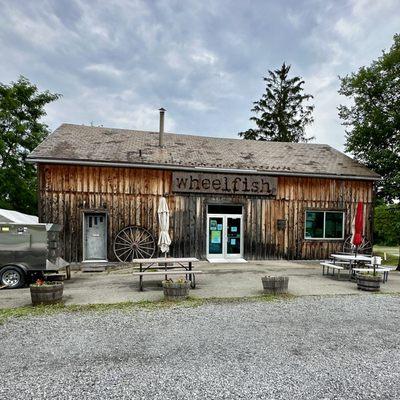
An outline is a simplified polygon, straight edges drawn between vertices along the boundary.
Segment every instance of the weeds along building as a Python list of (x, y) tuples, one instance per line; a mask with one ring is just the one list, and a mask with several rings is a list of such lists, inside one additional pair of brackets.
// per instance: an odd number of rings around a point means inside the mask
[[(155, 255), (158, 229), (157, 208), (160, 196), (166, 196), (170, 211), (171, 256), (194, 256), (215, 261), (271, 258), (310, 259), (326, 258), (330, 253), (342, 250), (345, 239), (350, 235), (352, 221), (358, 200), (364, 203), (366, 239), (371, 239), (374, 183), (379, 176), (345, 155), (327, 145), (317, 144), (266, 142), (164, 133), (163, 110), (160, 117), (160, 132), (152, 132), (63, 124), (30, 154), (28, 160), (37, 164), (39, 181), (39, 221), (62, 224), (63, 256), (70, 262), (125, 259)], [(134, 249), (138, 244), (142, 245), (140, 253)]]

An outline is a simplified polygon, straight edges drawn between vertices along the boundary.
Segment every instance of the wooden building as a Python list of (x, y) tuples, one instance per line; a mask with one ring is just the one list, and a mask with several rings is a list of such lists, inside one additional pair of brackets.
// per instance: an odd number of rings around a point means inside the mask
[[(192, 256), (213, 261), (286, 258), (291, 259), (325, 259), (330, 253), (342, 250), (345, 239), (350, 235), (352, 221), (358, 200), (364, 202), (366, 239), (371, 239), (374, 184), (379, 176), (328, 145), (263, 142), (163, 133), (163, 120), (159, 132), (136, 131), (63, 124), (29, 155), (29, 161), (37, 163), (39, 180), (39, 218), (41, 222), (60, 223), (63, 227), (63, 251), (65, 259), (72, 262), (105, 260), (116, 261), (115, 239), (133, 237), (140, 242), (150, 232), (156, 241), (158, 229), (157, 208), (160, 196), (166, 196), (170, 210), (171, 256)], [(129, 259), (135, 253), (128, 248), (120, 257)], [(127, 227), (135, 227), (130, 231), (119, 236), (119, 232)], [(149, 249), (155, 245), (151, 240), (145, 239)]]

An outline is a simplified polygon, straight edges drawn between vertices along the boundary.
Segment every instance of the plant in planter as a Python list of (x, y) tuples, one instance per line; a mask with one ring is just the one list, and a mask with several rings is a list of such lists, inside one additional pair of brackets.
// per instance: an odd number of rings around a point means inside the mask
[(382, 277), (379, 275), (371, 273), (359, 273), (356, 275), (357, 281), (357, 287), (359, 290), (370, 291), (380, 291), (380, 284), (382, 281)]
[(185, 279), (181, 278), (175, 281), (171, 279), (164, 280), (162, 283), (163, 286), (164, 296), (166, 300), (182, 300), (188, 298), (190, 286), (190, 282)]
[(289, 277), (285, 276), (264, 276), (266, 277), (262, 277), (262, 281), (264, 292), (264, 293), (269, 294), (284, 294), (288, 292), (288, 287)]
[(377, 262), (375, 257), (374, 256), (372, 261), (373, 269), (373, 273), (359, 273), (356, 275), (357, 283), (357, 287), (359, 290), (370, 291), (380, 291), (380, 284), (382, 281), (382, 277), (376, 273), (376, 268)]
[(52, 282), (47, 282), (42, 279), (38, 279), (35, 283), (30, 285), (31, 300), (33, 305), (38, 305), (42, 304), (45, 305), (54, 304), (58, 303), (62, 301), (63, 291), (63, 282), (56, 281)]

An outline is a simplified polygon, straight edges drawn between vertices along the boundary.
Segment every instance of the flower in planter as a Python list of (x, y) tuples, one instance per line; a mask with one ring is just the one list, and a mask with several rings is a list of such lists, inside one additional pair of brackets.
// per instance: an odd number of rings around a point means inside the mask
[(190, 282), (183, 278), (180, 278), (174, 281), (172, 279), (168, 279), (163, 281), (163, 286), (164, 296), (166, 300), (183, 300), (188, 298), (189, 294)]
[(167, 286), (175, 283), (176, 284), (184, 285), (190, 282), (183, 278), (179, 278), (174, 281), (170, 278), (168, 279), (163, 281), (162, 283)]
[(30, 285), (35, 287), (46, 286), (50, 286), (54, 285), (61, 284), (61, 282), (53, 281), (46, 281), (43, 279), (38, 279), (35, 281), (36, 282)]
[(62, 302), (64, 284), (62, 282), (58, 282), (46, 281), (43, 279), (37, 279), (35, 283), (30, 285), (30, 291), (32, 303), (35, 306), (40, 304), (45, 305), (54, 304)]

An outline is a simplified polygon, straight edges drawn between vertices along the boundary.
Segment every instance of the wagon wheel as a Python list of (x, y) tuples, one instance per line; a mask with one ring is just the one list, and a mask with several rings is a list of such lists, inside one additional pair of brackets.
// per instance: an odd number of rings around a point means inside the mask
[[(372, 246), (371, 241), (367, 240), (365, 236), (363, 236), (363, 240), (361, 244), (357, 249), (357, 253), (364, 254), (372, 254)], [(351, 242), (352, 236), (349, 236), (345, 241), (343, 247), (343, 252), (347, 253), (351, 253), (355, 252), (356, 248), (355, 247)]]
[(142, 258), (150, 258), (154, 255), (156, 248), (156, 244), (155, 239), (151, 232), (144, 228), (137, 226), (129, 226), (119, 231), (114, 240), (114, 253), (118, 260), (122, 262), (129, 262), (133, 259)]

